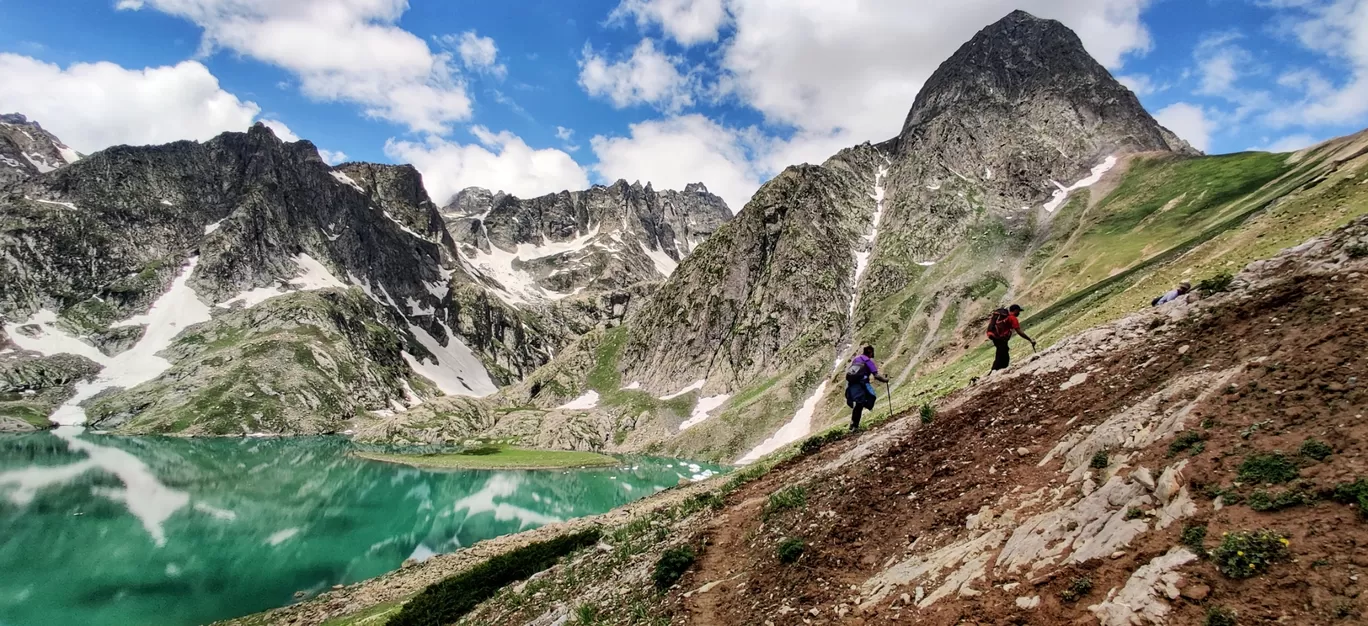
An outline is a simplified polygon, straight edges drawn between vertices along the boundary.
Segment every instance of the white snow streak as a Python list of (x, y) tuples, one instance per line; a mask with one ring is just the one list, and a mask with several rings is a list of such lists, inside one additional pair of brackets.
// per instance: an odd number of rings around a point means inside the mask
[(589, 234), (564, 242), (549, 242), (543, 245), (519, 244), (512, 253), (490, 243), (490, 253), (477, 249), (474, 254), (465, 256), (475, 271), (498, 282), (504, 288), (494, 293), (510, 305), (523, 305), (546, 300), (558, 300), (572, 295), (548, 290), (536, 284), (534, 278), (530, 273), (516, 268), (515, 264), (567, 253), (580, 251), (590, 246), (592, 241), (600, 232), (596, 226)]
[(637, 390), (641, 389), (642, 385), (639, 381), (635, 381), (622, 389), (627, 390)]
[(81, 159), (80, 153), (65, 145), (58, 143), (59, 144), (54, 144), (54, 146), (63, 160), (68, 164), (72, 164)]
[(330, 175), (340, 182), (350, 186), (360, 192), (365, 193), (365, 190), (355, 181), (347, 175), (339, 171), (330, 171)]
[[(68, 335), (64, 337), (53, 336), (37, 343), (51, 347), (59, 344), (64, 348), (74, 348), (79, 351), (63, 349), (92, 359), (105, 367), (92, 382), (77, 382), (75, 395), (56, 410), (48, 419), (60, 425), (80, 425), (86, 422), (85, 414), (78, 404), (109, 388), (131, 388), (155, 378), (170, 367), (170, 363), (156, 354), (169, 347), (173, 339), (185, 328), (209, 320), (209, 307), (200, 301), (188, 282), (198, 262), (198, 257), (192, 257), (179, 275), (174, 279), (168, 292), (155, 301), (147, 313), (130, 318), (114, 325), (118, 327), (126, 326), (147, 325), (143, 337), (130, 349), (113, 357), (108, 357), (91, 347), (79, 348), (71, 342), (81, 343)], [(25, 346), (20, 341), (21, 335), (12, 335), (18, 344)], [(58, 352), (42, 352), (53, 355)]]
[(683, 431), (696, 425), (701, 423), (710, 417), (710, 413), (722, 405), (730, 398), (730, 394), (723, 394), (723, 395), (701, 398), (697, 401), (691, 416), (680, 425), (678, 430)]
[(1043, 206), (1047, 212), (1053, 212), (1063, 205), (1071, 192), (1089, 187), (1100, 181), (1103, 175), (1112, 169), (1117, 164), (1117, 157), (1109, 156), (1100, 164), (1092, 169), (1090, 175), (1067, 188), (1056, 181), (1050, 181), (1058, 188), (1053, 194), (1052, 199)]
[(690, 392), (700, 390), (705, 386), (707, 380), (701, 379), (676, 392), (662, 397), (659, 399), (666, 400), (673, 399), (684, 395)]
[(585, 410), (595, 408), (598, 404), (600, 397), (596, 391), (590, 390), (581, 396), (563, 405), (556, 408), (560, 410)]
[[(300, 291), (309, 291), (330, 288), (339, 288), (344, 289), (348, 287), (334, 276), (328, 268), (308, 254), (301, 253), (293, 259), (303, 274), (286, 282)], [(277, 286), (257, 288), (244, 292), (233, 298), (218, 304), (217, 307), (228, 308), (239, 301), (248, 309), (272, 298), (292, 293)]]
[[(204, 234), (207, 235), (211, 234), (219, 229), (224, 220), (219, 220), (219, 221), (209, 224), (204, 227)], [(171, 205), (171, 203), (163, 199), (163, 204)]]
[(26, 196), (25, 199), (32, 201), (61, 206), (74, 210), (80, 210), (74, 204), (67, 202), (56, 201), (41, 199), (37, 199)]
[(818, 403), (826, 391), (828, 382), (824, 380), (799, 409), (791, 420), (772, 435), (737, 461), (737, 465), (748, 465), (777, 450), (809, 435), (811, 431), (811, 422)]
[[(56, 313), (45, 308), (36, 312), (28, 321), (5, 324), (4, 329), (14, 343), (22, 349), (37, 352), (44, 355), (67, 353), (86, 357), (98, 363), (105, 364), (109, 358), (92, 345), (68, 333), (56, 324), (58, 317)], [(28, 324), (38, 325), (39, 329), (36, 337), (31, 337), (17, 329)]]
[(645, 243), (641, 243), (641, 248), (654, 264), (657, 271), (666, 278), (670, 277), (679, 264), (672, 258), (658, 245), (655, 250), (650, 249)]
[(439, 322), (448, 337), (448, 344), (443, 346), (423, 328), (409, 323), (409, 329), (421, 344), (436, 357), (436, 362), (429, 363), (431, 357), (420, 360), (405, 351), (402, 355), (416, 373), (432, 381), (446, 395), (482, 397), (496, 392), (497, 388), (481, 361), (476, 356), (445, 323)]
[(46, 159), (38, 155), (33, 155), (25, 152), (21, 154), (37, 169), (40, 174), (50, 172), (56, 169), (56, 168), (47, 163)]
[(885, 189), (883, 185), (883, 181), (889, 169), (885, 166), (879, 168), (876, 174), (874, 193), (872, 197), (876, 202), (876, 209), (872, 219), (871, 232), (863, 237), (864, 245), (855, 251), (856, 268), (851, 296), (849, 304), (849, 317), (853, 319), (859, 283), (868, 266), (868, 262), (878, 235), (881, 218), (884, 208)]

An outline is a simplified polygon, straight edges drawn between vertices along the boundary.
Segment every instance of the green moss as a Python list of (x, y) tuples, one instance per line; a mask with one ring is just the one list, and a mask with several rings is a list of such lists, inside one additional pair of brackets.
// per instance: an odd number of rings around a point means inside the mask
[(1271, 493), (1264, 490), (1257, 490), (1248, 498), (1247, 503), (1250, 508), (1256, 511), (1263, 512), (1277, 511), (1297, 506), (1314, 504), (1316, 500), (1314, 495), (1300, 489), (1288, 489), (1278, 492)]
[(687, 571), (693, 564), (696, 559), (696, 554), (692, 547), (685, 545), (666, 550), (657, 562), (652, 577), (655, 588), (662, 590), (666, 590), (675, 584)]
[(781, 563), (788, 564), (796, 562), (804, 552), (807, 544), (800, 538), (793, 537), (785, 539), (779, 543), (776, 549), (776, 556)]
[(1288, 482), (1298, 477), (1298, 469), (1286, 456), (1279, 452), (1271, 453), (1257, 453), (1247, 456), (1240, 465), (1238, 471), (1238, 479), (1243, 482), (1255, 484), (1279, 484)]
[(1313, 438), (1308, 438), (1301, 446), (1299, 450), (1299, 454), (1304, 457), (1318, 461), (1323, 461), (1333, 454), (1333, 449), (1327, 444)]

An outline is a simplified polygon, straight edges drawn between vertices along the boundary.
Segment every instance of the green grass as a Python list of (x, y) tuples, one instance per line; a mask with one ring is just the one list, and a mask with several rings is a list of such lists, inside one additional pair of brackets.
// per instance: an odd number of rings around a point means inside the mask
[(1300, 446), (1299, 455), (1318, 461), (1323, 461), (1333, 454), (1333, 449), (1327, 444), (1313, 438), (1309, 438)]
[(404, 605), (401, 610), (386, 622), (387, 626), (442, 626), (455, 622), (507, 585), (527, 578), (554, 565), (559, 559), (576, 551), (593, 545), (599, 540), (600, 531), (595, 528), (541, 542), (537, 542), (494, 557), (461, 573), (429, 586)]
[(807, 500), (807, 490), (798, 484), (781, 489), (770, 495), (764, 508), (763, 516), (766, 520), (784, 511), (805, 507)]
[(1237, 476), (1240, 481), (1255, 484), (1279, 484), (1288, 482), (1298, 477), (1298, 470), (1295, 464), (1280, 452), (1250, 454), (1245, 458), (1239, 467)]
[(602, 467), (618, 465), (620, 461), (610, 456), (589, 452), (557, 450), (535, 450), (500, 446), (495, 453), (470, 454), (460, 453), (423, 454), (397, 454), (373, 452), (355, 452), (356, 456), (369, 460), (435, 469), (464, 469), (481, 470), (510, 469), (557, 469), (583, 467)]
[(323, 622), (321, 626), (383, 626), (389, 618), (400, 611), (403, 601), (393, 601), (375, 605), (353, 614), (331, 618)]
[(30, 403), (22, 401), (0, 403), (0, 416), (16, 418), (24, 421), (36, 428), (43, 429), (53, 425), (47, 418), (47, 413)]

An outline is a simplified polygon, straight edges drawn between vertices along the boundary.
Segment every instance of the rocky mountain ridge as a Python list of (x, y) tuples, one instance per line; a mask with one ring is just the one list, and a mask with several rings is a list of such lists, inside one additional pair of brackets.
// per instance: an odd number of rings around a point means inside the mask
[(48, 172), (80, 160), (82, 156), (41, 127), (37, 122), (30, 121), (21, 113), (0, 114), (0, 186), (39, 174)]
[(636, 283), (665, 280), (682, 260), (732, 215), (725, 202), (700, 183), (689, 184), (684, 191), (655, 191), (652, 185), (619, 181), (611, 185), (598, 185), (583, 191), (569, 191), (528, 199), (471, 187), (456, 194), (442, 212), (448, 228), (457, 241), (468, 269), (510, 305), (525, 306), (559, 300), (579, 292), (621, 289)]

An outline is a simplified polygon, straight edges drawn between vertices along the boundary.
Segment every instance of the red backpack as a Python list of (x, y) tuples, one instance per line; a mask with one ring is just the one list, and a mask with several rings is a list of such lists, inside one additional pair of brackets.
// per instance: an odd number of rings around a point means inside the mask
[(992, 313), (989, 320), (987, 330), (987, 335), (990, 339), (1005, 338), (1010, 337), (1012, 330), (1012, 326), (1010, 322), (1010, 311), (1006, 308), (999, 308)]

